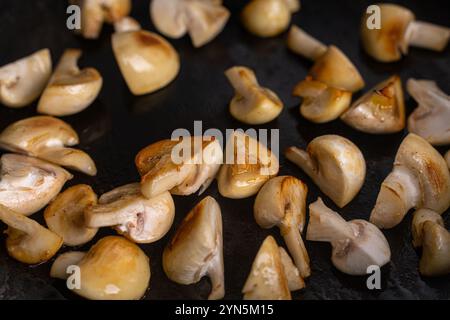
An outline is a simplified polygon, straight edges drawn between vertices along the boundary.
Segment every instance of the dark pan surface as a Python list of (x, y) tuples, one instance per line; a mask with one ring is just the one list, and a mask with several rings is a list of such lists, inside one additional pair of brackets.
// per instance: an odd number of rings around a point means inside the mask
[[(195, 50), (187, 37), (171, 41), (180, 54), (182, 65), (180, 73), (176, 80), (166, 88), (150, 95), (134, 97), (127, 88), (114, 59), (110, 43), (111, 26), (105, 27), (98, 41), (86, 41), (72, 34), (65, 26), (67, 2), (51, 0), (22, 1), (2, 0), (0, 4), (0, 66), (46, 46), (51, 49), (53, 64), (57, 62), (64, 49), (69, 47), (82, 48), (84, 53), (79, 64), (98, 68), (104, 79), (103, 89), (95, 103), (82, 113), (65, 118), (80, 134), (82, 148), (93, 157), (100, 172), (94, 179), (79, 173), (66, 186), (82, 183), (90, 184), (100, 194), (120, 185), (139, 180), (134, 164), (134, 156), (143, 147), (152, 142), (169, 137), (175, 128), (185, 128), (193, 132), (193, 120), (203, 120), (203, 128), (248, 128), (232, 118), (226, 108), (233, 92), (223, 74), (224, 70), (234, 65), (245, 65), (254, 69), (261, 84), (274, 90), (284, 102), (286, 107), (279, 118), (260, 128), (280, 128), (280, 150), (292, 145), (304, 146), (316, 136), (330, 133), (339, 134), (350, 139), (360, 147), (366, 159), (368, 168), (366, 181), (359, 195), (340, 212), (347, 219), (368, 218), (375, 201), (380, 184), (391, 168), (396, 151), (406, 132), (383, 136), (368, 135), (355, 131), (338, 121), (322, 125), (314, 125), (301, 118), (298, 112), (299, 100), (290, 95), (292, 87), (307, 74), (310, 63), (290, 53), (284, 43), (284, 35), (270, 39), (260, 39), (247, 34), (238, 23), (238, 12), (245, 1), (225, 1), (233, 14), (225, 30), (211, 44)], [(431, 279), (421, 278), (417, 270), (419, 255), (412, 247), (410, 234), (411, 214), (398, 227), (384, 232), (391, 246), (392, 262), (382, 270), (382, 290), (369, 291), (366, 287), (366, 278), (346, 276), (335, 269), (330, 262), (331, 249), (328, 244), (306, 242), (312, 264), (312, 275), (307, 281), (307, 288), (293, 294), (294, 298), (307, 299), (450, 299), (450, 276)], [(304, 1), (302, 10), (294, 16), (294, 22), (325, 43), (337, 45), (347, 54), (359, 69), (367, 84), (365, 90), (396, 72), (405, 81), (410, 77), (434, 79), (445, 92), (450, 92), (450, 62), (449, 49), (442, 53), (411, 48), (410, 54), (398, 63), (383, 64), (373, 61), (360, 49), (358, 28), (361, 14), (370, 1)], [(219, 196), (215, 182), (204, 194), (214, 196), (221, 205), (224, 227), (224, 242), (226, 299), (241, 299), (241, 291), (254, 257), (263, 239), (270, 234), (274, 234), (279, 244), (284, 243), (276, 230), (263, 230), (256, 225), (252, 212), (254, 197), (242, 200), (229, 200)], [(4, 236), (0, 236), (0, 299), (44, 299), (77, 298), (64, 287), (64, 281), (52, 279), (48, 276), (51, 263), (30, 267), (15, 261), (7, 255), (4, 244)], [(184, 286), (173, 283), (164, 274), (161, 264), (162, 250), (186, 214), (202, 197), (194, 195), (187, 197), (175, 197), (176, 219), (170, 232), (160, 242), (141, 246), (151, 258), (152, 277), (147, 299), (200, 299), (208, 297), (209, 283), (206, 278), (194, 285)], [(413, 10), (420, 19), (449, 26), (450, 12), (447, 1), (401, 1)], [(296, 176), (305, 181), (309, 188), (308, 204), (320, 195), (331, 208), (337, 209), (329, 199), (323, 195), (305, 174), (282, 156), (280, 174)], [(17, 120), (34, 115), (36, 103), (19, 111), (0, 107), (0, 129)], [(147, 29), (154, 31), (149, 18), (147, 0), (134, 1), (132, 15)], [(409, 114), (416, 104), (410, 97), (406, 96), (407, 109)], [(114, 232), (104, 228), (95, 239)], [(450, 224), (450, 216), (448, 211), (444, 216), (448, 228)], [(42, 212), (32, 217), (42, 222)], [(88, 249), (92, 242), (81, 249)]]

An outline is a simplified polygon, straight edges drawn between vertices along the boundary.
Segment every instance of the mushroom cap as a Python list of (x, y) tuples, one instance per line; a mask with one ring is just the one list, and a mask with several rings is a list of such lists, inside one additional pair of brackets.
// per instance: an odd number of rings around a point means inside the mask
[(188, 285), (198, 282), (202, 277), (208, 275), (211, 279), (211, 292), (208, 299), (218, 299), (223, 298), (224, 294), (223, 246), (222, 233), (222, 217), (219, 205), (214, 198), (207, 196), (194, 207), (184, 219), (172, 239), (163, 251), (163, 268), (168, 278), (177, 283)]
[(49, 205), (44, 212), (44, 218), (49, 229), (62, 237), (65, 245), (72, 246), (76, 246), (84, 244), (88, 242), (94, 237), (98, 230), (97, 228), (92, 228), (86, 227), (84, 219), (84, 210), (89, 207), (97, 203), (97, 196), (90, 186), (81, 184), (70, 187), (58, 195)]
[(114, 33), (112, 36), (112, 43), (114, 54), (122, 74), (129, 88), (133, 94), (140, 95), (147, 94), (156, 91), (172, 82), (179, 72), (180, 63), (178, 54), (171, 44), (163, 38), (155, 33), (142, 30), (134, 31)]
[(341, 117), (340, 119), (350, 126), (361, 131), (374, 134), (384, 134), (397, 132), (402, 130), (405, 126), (405, 111), (403, 91), (400, 77), (395, 75), (380, 83), (362, 96), (355, 102), (351, 106)]
[(291, 11), (286, 1), (280, 0), (251, 0), (244, 8), (241, 14), (241, 20), (245, 28), (250, 32), (260, 37), (273, 37), (283, 32), (288, 28), (291, 18)]
[(309, 73), (310, 76), (315, 80), (323, 82), (329, 86), (335, 88), (352, 92), (357, 91), (364, 87), (365, 83), (358, 70), (345, 54), (338, 48), (332, 45), (330, 45), (325, 53), (316, 60)]
[(232, 116), (242, 122), (249, 124), (263, 124), (271, 121), (278, 117), (283, 108), (283, 103), (274, 92), (267, 88), (260, 87), (252, 70), (246, 67), (240, 66), (236, 66), (227, 70), (225, 74), (235, 90), (235, 94), (231, 101), (229, 106)]
[(425, 221), (423, 228), (423, 244), (422, 255), (419, 266), (420, 273), (425, 276), (438, 276), (450, 274), (450, 232), (439, 224), (429, 221)]
[(25, 106), (29, 104), (39, 96), (46, 85), (51, 73), (52, 65), (50, 53), (49, 49), (42, 49), (30, 55), (3, 66), (0, 69), (0, 103), (12, 108), (17, 108)]
[(380, 8), (380, 21), (381, 25), (380, 29), (368, 29), (366, 22), (369, 14), (364, 12), (361, 24), (361, 38), (363, 46), (367, 53), (378, 61), (389, 62), (400, 60), (402, 55), (401, 47), (405, 47), (405, 33), (408, 26), (415, 18), (414, 14), (406, 8), (398, 5), (385, 3), (376, 5)]
[(81, 278), (80, 289), (72, 290), (77, 294), (88, 299), (95, 300), (127, 300), (140, 299), (145, 293), (148, 287), (151, 275), (150, 268), (149, 259), (141, 249), (137, 245), (122, 237), (116, 236), (108, 236), (101, 239), (92, 247), (78, 264), (80, 268)]
[(67, 270), (69, 266), (79, 265), (78, 264), (83, 258), (86, 254), (86, 252), (74, 251), (70, 251), (59, 255), (54, 261), (51, 267), (50, 273), (50, 277), (62, 279), (64, 280), (68, 278)]
[(426, 221), (430, 221), (434, 223), (438, 224), (444, 227), (444, 223), (443, 219), (441, 215), (432, 210), (422, 208), (415, 211), (412, 222), (412, 228), (411, 228), (414, 247), (421, 247), (423, 243), (424, 231), (424, 225)]
[(416, 134), (422, 137), (434, 145), (441, 145), (450, 144), (450, 96), (440, 90), (434, 81), (424, 80), (417, 80), (412, 78), (407, 81), (407, 92), (417, 101), (418, 106), (408, 118), (408, 131)]
[(3, 154), (0, 160), (1, 164), (0, 177), (0, 203), (12, 210), (24, 215), (30, 215), (40, 210), (46, 205), (59, 193), (66, 181), (71, 179), (72, 175), (65, 170), (57, 166), (41, 160), (27, 156), (12, 154)]
[(37, 108), (37, 112), (57, 116), (65, 116), (77, 113), (88, 107), (97, 97), (101, 89), (103, 81), (99, 72), (93, 68), (85, 68), (80, 70), (76, 64), (82, 53), (80, 49), (67, 49), (61, 58), (40, 99)]

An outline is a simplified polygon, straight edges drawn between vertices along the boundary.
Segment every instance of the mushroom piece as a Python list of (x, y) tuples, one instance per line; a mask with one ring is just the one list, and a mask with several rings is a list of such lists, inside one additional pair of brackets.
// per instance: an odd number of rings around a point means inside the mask
[(370, 13), (364, 13), (361, 25), (361, 38), (363, 46), (368, 54), (377, 60), (383, 62), (390, 62), (400, 60), (403, 54), (407, 54), (409, 45), (430, 49), (437, 51), (443, 51), (447, 45), (450, 34), (450, 28), (435, 25), (427, 22), (415, 21), (415, 16), (409, 9), (395, 4), (378, 4), (380, 11), (380, 28), (369, 29), (367, 26), (367, 20)]
[(214, 39), (222, 30), (229, 19), (230, 13), (222, 4), (222, 0), (152, 0), (150, 7), (150, 15), (154, 25), (164, 35), (171, 38), (179, 38), (188, 33), (192, 41), (193, 47), (201, 47)]
[(49, 205), (44, 212), (44, 218), (49, 229), (62, 237), (65, 245), (72, 246), (76, 246), (84, 244), (90, 241), (97, 234), (98, 228), (90, 228), (85, 225), (84, 211), (97, 203), (97, 196), (90, 186), (81, 184), (70, 187), (58, 195)]
[(393, 169), (383, 182), (374, 207), (369, 220), (380, 228), (391, 228), (399, 224), (410, 209), (415, 208), (424, 208), (433, 210), (439, 213), (443, 213), (450, 205), (450, 173), (446, 163), (442, 156), (424, 139), (417, 135), (410, 133), (402, 142), (395, 157)]
[(263, 124), (271, 121), (278, 117), (283, 108), (283, 103), (275, 93), (269, 89), (260, 86), (253, 71), (246, 67), (240, 66), (236, 66), (227, 70), (225, 74), (231, 84), (235, 90), (235, 94), (231, 101), (229, 106), (232, 116), (243, 123), (250, 124)]
[(389, 245), (382, 232), (374, 225), (364, 220), (356, 219), (347, 222), (337, 213), (327, 207), (319, 197), (317, 201), (309, 205), (310, 213), (310, 218), (307, 231), (306, 239), (312, 241), (330, 242), (332, 246), (332, 261), (334, 266), (342, 272), (351, 275), (366, 275), (368, 266), (375, 265), (381, 267), (390, 261), (391, 253)]
[(37, 264), (48, 260), (53, 257), (63, 244), (62, 238), (53, 232), (45, 228), (35, 221), (0, 204), (0, 220), (4, 222), (9, 228), (4, 232), (7, 234), (6, 245), (8, 253), (10, 256), (19, 261), (28, 264)]
[(71, 290), (75, 293), (85, 298), (93, 300), (136, 300), (141, 298), (145, 293), (149, 285), (151, 275), (149, 259), (143, 251), (134, 243), (120, 236), (108, 236), (101, 239), (94, 245), (90, 249), (87, 253), (77, 252), (66, 253), (58, 257), (55, 261), (51, 269), (51, 276), (64, 279), (67, 278), (66, 269), (68, 265), (78, 265), (80, 272), (80, 287)]
[(450, 149), (445, 155), (445, 157), (447, 164), (450, 170)]
[(428, 209), (419, 209), (414, 214), (412, 226), (413, 243), (415, 247), (422, 247), (422, 255), (419, 266), (420, 273), (425, 276), (438, 276), (450, 274), (450, 232), (445, 229), (443, 220), (440, 214)]
[(418, 80), (410, 78), (407, 82), (407, 92), (417, 101), (418, 106), (408, 118), (408, 130), (424, 138), (430, 143), (434, 145), (441, 145), (450, 144), (450, 96), (440, 90), (434, 81), (426, 80)]
[(67, 49), (62, 56), (40, 99), (37, 108), (37, 112), (57, 116), (63, 116), (72, 115), (82, 111), (90, 105), (97, 97), (101, 89), (103, 80), (99, 72), (93, 68), (89, 68), (79, 69), (77, 62), (83, 52), (78, 49)]
[(283, 32), (288, 28), (292, 14), (300, 9), (300, 0), (251, 0), (244, 8), (241, 14), (241, 19), (244, 26), (248, 31), (257, 36), (262, 37), (273, 37)]
[(337, 118), (348, 108), (351, 102), (352, 92), (338, 89), (329, 86), (323, 82), (314, 80), (309, 76), (307, 78), (296, 85), (293, 90), (293, 95), (298, 96), (303, 98), (300, 110), (301, 115), (308, 120), (315, 123), (324, 123), (335, 120)]
[(194, 193), (200, 189), (200, 195), (210, 185), (217, 173), (223, 160), (223, 153), (222, 148), (218, 140), (208, 136), (196, 136), (194, 137), (185, 137), (178, 140), (162, 140), (147, 146), (138, 153), (135, 159), (135, 163), (141, 176), (141, 190), (144, 196), (151, 198), (165, 191), (169, 191), (173, 194), (180, 195), (189, 195)]
[(84, 212), (85, 216), (86, 226), (93, 228), (105, 227), (109, 226), (114, 227), (116, 231), (131, 240), (138, 243), (152, 243), (162, 238), (169, 230), (173, 222), (175, 211), (174, 202), (169, 192), (162, 193), (150, 199), (145, 198), (141, 193), (139, 183), (132, 183), (117, 188), (102, 195), (99, 199), (99, 204), (86, 208)]
[(138, 21), (131, 17), (127, 16), (126, 16), (115, 22), (114, 21), (114, 26), (115, 32), (120, 32), (137, 31), (141, 29), (141, 26)]
[(404, 100), (401, 81), (400, 77), (395, 75), (380, 83), (362, 96), (355, 102), (351, 106), (347, 111), (342, 114), (341, 119), (348, 125), (358, 130), (369, 133), (376, 134), (386, 134), (401, 131), (405, 126), (405, 111)]
[(226, 161), (221, 167), (217, 178), (218, 182), (218, 188), (221, 195), (228, 198), (239, 199), (249, 197), (257, 193), (264, 183), (272, 177), (277, 175), (279, 170), (279, 162), (277, 158), (265, 145), (249, 135), (237, 130), (236, 130), (229, 136), (226, 147)]
[(263, 228), (271, 228), (277, 225), (294, 260), (301, 277), (306, 279), (310, 274), (309, 257), (301, 236), (305, 224), (306, 214), (306, 197), (308, 189), (306, 185), (301, 181), (291, 176), (281, 176), (273, 178), (266, 182), (259, 192), (255, 200), (254, 207), (254, 216), (258, 225)]
[(0, 147), (6, 150), (14, 152), (22, 153), (43, 159), (53, 163), (67, 167), (94, 176), (97, 171), (95, 164), (88, 154), (80, 150), (72, 148), (68, 148), (65, 146), (73, 146), (79, 143), (79, 138), (77, 134), (70, 125), (59, 119), (48, 116), (35, 116), (12, 123), (0, 133)]
[(0, 159), (1, 166), (0, 173), (0, 204), (18, 213), (28, 216), (38, 211), (48, 204), (60, 191), (67, 180), (71, 179), (72, 175), (62, 168), (41, 160), (27, 156), (12, 154), (3, 154)]
[(327, 86), (346, 91), (354, 92), (359, 90), (365, 86), (364, 81), (355, 66), (341, 50), (332, 45), (326, 46), (298, 27), (292, 26), (288, 35), (287, 45), (293, 52), (315, 62), (309, 73), (312, 79), (325, 83)]
[(366, 171), (366, 165), (363, 155), (357, 146), (349, 140), (343, 137), (336, 135), (323, 135), (312, 140), (307, 147), (306, 151), (295, 147), (290, 147), (286, 150), (285, 155), (288, 159), (297, 165), (317, 184), (321, 191), (333, 200), (333, 202), (341, 208), (348, 204), (356, 195), (359, 191), (364, 183)]
[(19, 108), (27, 105), (34, 101), (41, 93), (45, 87), (51, 74), (52, 65), (50, 53), (49, 49), (42, 49), (30, 55), (3, 66), (0, 69), (0, 103), (8, 107), (15, 108)]
[(211, 281), (211, 291), (207, 299), (213, 300), (223, 298), (225, 293), (223, 253), (222, 222), (222, 217), (219, 205), (214, 198), (207, 196), (195, 206), (183, 220), (176, 233), (164, 250), (163, 255), (163, 268), (168, 278), (177, 283), (186, 285), (197, 283), (203, 276), (208, 276)]

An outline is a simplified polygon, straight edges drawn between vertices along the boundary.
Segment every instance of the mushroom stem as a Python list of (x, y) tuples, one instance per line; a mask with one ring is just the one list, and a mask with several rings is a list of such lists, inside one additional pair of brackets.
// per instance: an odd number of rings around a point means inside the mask
[[(299, 271), (301, 277), (305, 278), (310, 276), (311, 272), (309, 265), (309, 258), (303, 241), (299, 230), (299, 226), (281, 224), (280, 229), (281, 233), (290, 253), (294, 260), (295, 264)], [(294, 221), (292, 218), (290, 221)]]
[(114, 22), (114, 28), (115, 32), (123, 32), (136, 31), (141, 30), (141, 25), (136, 20), (131, 17), (126, 16), (117, 21)]
[(294, 146), (291, 146), (286, 150), (285, 155), (287, 159), (294, 163), (302, 169), (307, 175), (312, 176), (316, 175), (318, 170), (317, 165), (311, 157), (306, 151)]
[(54, 74), (63, 74), (78, 73), (79, 71), (78, 65), (77, 63), (80, 57), (81, 57), (82, 51), (78, 49), (69, 49), (65, 50), (56, 68), (55, 69)]
[(121, 209), (123, 210), (116, 210), (119, 206), (117, 202), (112, 202), (114, 203), (96, 205), (93, 211), (93, 214), (85, 214), (86, 225), (92, 228), (108, 227), (120, 225), (124, 224), (134, 218), (137, 214), (146, 212), (143, 206), (140, 208), (131, 208), (135, 210)]
[(447, 45), (450, 35), (450, 30), (449, 28), (422, 21), (413, 21), (409, 23), (409, 24), (405, 33), (405, 37), (406, 41), (404, 41), (405, 46), (402, 47), (402, 51), (407, 54), (407, 47), (409, 43), (409, 45), (433, 50), (438, 51), (443, 51)]
[(292, 26), (288, 34), (287, 43), (288, 47), (295, 53), (305, 57), (310, 60), (315, 61), (326, 52), (327, 46), (304, 31), (300, 28), (296, 26)]
[[(224, 298), (225, 291), (224, 282), (225, 284), (224, 277), (224, 269), (222, 253), (220, 249), (219, 251), (210, 262), (208, 267), (207, 274), (210, 279), (211, 285), (211, 291), (208, 297), (208, 300), (216, 300)], [(221, 236), (218, 241), (222, 242)]]
[(251, 88), (258, 85), (258, 83), (254, 73), (250, 70), (246, 68), (240, 67), (234, 67), (227, 70), (225, 74), (230, 83), (237, 93), (242, 96), (251, 96), (254, 91)]
[(42, 227), (38, 223), (33, 220), (28, 218), (21, 214), (17, 213), (1, 204), (0, 205), (0, 220), (10, 227), (18, 230), (23, 232), (27, 234), (33, 234), (37, 228)]

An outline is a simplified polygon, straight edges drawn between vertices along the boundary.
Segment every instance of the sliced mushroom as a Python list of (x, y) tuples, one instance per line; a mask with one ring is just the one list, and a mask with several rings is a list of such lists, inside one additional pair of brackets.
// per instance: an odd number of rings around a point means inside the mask
[(141, 190), (144, 196), (151, 198), (163, 192), (169, 191), (173, 194), (182, 195), (189, 195), (195, 193), (198, 189), (202, 193), (210, 184), (216, 175), (223, 160), (223, 152), (219, 141), (211, 137), (201, 136), (183, 138), (180, 140), (162, 140), (147, 146), (138, 153), (135, 159), (135, 163), (141, 176)]
[(71, 179), (72, 175), (62, 168), (41, 160), (27, 156), (12, 154), (3, 154), (0, 160), (1, 164), (0, 177), (0, 204), (14, 211), (27, 216), (32, 214), (38, 211), (48, 204), (60, 191), (67, 180)]
[(84, 211), (97, 203), (97, 196), (90, 186), (81, 184), (70, 187), (56, 197), (44, 211), (44, 218), (49, 229), (62, 237), (65, 245), (72, 246), (76, 246), (84, 244), (90, 241), (97, 234), (98, 228), (90, 228), (85, 225)]
[(306, 216), (306, 202), (307, 186), (301, 181), (291, 176), (280, 176), (271, 179), (265, 183), (259, 192), (255, 200), (254, 209), (254, 217), (259, 226), (263, 228), (271, 228), (277, 225), (294, 260), (301, 277), (306, 279), (310, 274), (309, 257), (301, 236), (304, 227)]
[(37, 264), (48, 260), (53, 257), (63, 244), (62, 238), (53, 232), (45, 228), (35, 221), (0, 204), (0, 220), (9, 226), (5, 233), (7, 234), (6, 245), (8, 253), (10, 256), (19, 261), (28, 264)]
[(386, 62), (390, 62), (400, 60), (403, 54), (407, 54), (409, 45), (430, 49), (437, 51), (443, 51), (447, 45), (450, 34), (450, 29), (425, 22), (419, 21), (415, 21), (415, 15), (408, 9), (399, 5), (387, 4), (378, 4), (380, 11), (380, 28), (369, 29), (367, 26), (367, 21), (369, 13), (364, 13), (361, 25), (361, 37), (363, 46), (368, 54), (379, 61)]
[(327, 47), (298, 27), (292, 26), (288, 36), (288, 47), (294, 52), (306, 58), (314, 61), (314, 64), (309, 73), (313, 80), (316, 80), (324, 83), (330, 87), (346, 91), (354, 92), (359, 90), (365, 86), (364, 81), (355, 66), (343, 52), (335, 46), (331, 45)]
[(307, 78), (296, 85), (293, 90), (293, 95), (304, 98), (300, 107), (300, 112), (302, 116), (310, 121), (317, 123), (325, 123), (336, 119), (348, 108), (351, 102), (352, 93), (348, 91), (342, 90), (327, 86), (324, 82), (314, 80), (308, 76)]
[(173, 222), (175, 211), (174, 202), (169, 192), (162, 193), (150, 199), (145, 198), (141, 193), (139, 183), (133, 183), (116, 188), (101, 196), (98, 205), (92, 206), (85, 210), (85, 216), (86, 226), (93, 228), (105, 227), (109, 226), (114, 227), (116, 231), (133, 241), (139, 243), (152, 243), (162, 238), (169, 230)]
[(402, 130), (405, 126), (405, 110), (403, 93), (401, 79), (395, 75), (377, 85), (351, 105), (351, 107), (340, 117), (344, 122), (350, 126), (358, 130), (369, 133), (378, 134), (384, 134), (397, 132)]
[(52, 63), (49, 49), (42, 49), (30, 55), (3, 66), (0, 69), (0, 103), (8, 107), (17, 108), (25, 106), (31, 103), (39, 96), (45, 87), (51, 75)]
[(375, 206), (370, 217), (370, 221), (381, 228), (391, 228), (399, 224), (410, 209), (415, 208), (425, 208), (433, 210), (439, 213), (443, 213), (450, 205), (450, 173), (443, 157), (425, 140), (417, 135), (410, 133), (403, 141), (400, 146), (395, 157), (393, 170), (385, 179), (382, 184)]
[(208, 276), (211, 281), (211, 291), (207, 299), (219, 299), (223, 298), (225, 293), (224, 274), (223, 252), (222, 221), (221, 211), (218, 203), (214, 198), (207, 196), (194, 207), (184, 219), (173, 238), (163, 252), (163, 267), (168, 278), (177, 283), (186, 285), (197, 283), (203, 276)]
[(300, 167), (318, 185), (322, 192), (332, 199), (336, 205), (342, 208), (354, 198), (361, 188), (365, 180), (366, 166), (364, 158), (358, 147), (348, 139), (337, 135), (323, 135), (312, 140), (307, 147), (306, 151), (300, 149), (296, 147), (290, 147), (286, 150), (285, 154), (288, 159)]
[(141, 249), (137, 245), (122, 237), (118, 236), (108, 236), (101, 239), (94, 245), (90, 249), (86, 254), (80, 253), (73, 253), (68, 257), (63, 255), (58, 257), (55, 261), (53, 266), (51, 275), (59, 278), (64, 277), (64, 272), (69, 264), (74, 264), (79, 267), (80, 277), (80, 287), (72, 289), (72, 291), (85, 298), (93, 300), (135, 300), (139, 299), (144, 295), (148, 288), (151, 275), (149, 259)]
[(309, 206), (310, 212), (310, 218), (307, 231), (306, 239), (312, 241), (317, 241), (330, 242), (332, 246), (332, 261), (334, 266), (342, 272), (351, 275), (366, 275), (368, 266), (375, 265), (381, 267), (390, 261), (391, 251), (388, 243), (382, 232), (374, 225), (364, 220), (356, 219), (347, 222), (337, 213), (328, 208), (319, 197), (318, 200)]
[(241, 14), (241, 19), (244, 26), (248, 31), (260, 37), (273, 37), (285, 31), (288, 27), (291, 20), (291, 15), (300, 9), (300, 1), (296, 0), (251, 0), (244, 8)]
[(264, 145), (252, 137), (240, 131), (234, 131), (227, 141), (226, 150), (226, 162), (221, 167), (217, 178), (218, 182), (218, 188), (221, 195), (228, 198), (239, 199), (249, 197), (257, 193), (264, 183), (272, 177), (277, 175), (279, 170), (279, 163), (277, 157)]
[(62, 279), (64, 280), (68, 278), (68, 268), (71, 266), (77, 266), (79, 262), (83, 259), (86, 254), (85, 252), (75, 251), (70, 251), (59, 255), (52, 264), (50, 272), (50, 277)]
[(283, 103), (275, 93), (269, 89), (260, 86), (253, 71), (246, 67), (240, 66), (236, 66), (227, 70), (225, 74), (235, 90), (235, 94), (230, 103), (230, 112), (234, 118), (247, 124), (263, 124), (274, 120), (281, 112), (283, 108)]
[(24, 153), (36, 157), (94, 176), (97, 171), (95, 164), (88, 154), (80, 150), (72, 148), (68, 148), (65, 146), (73, 146), (79, 143), (79, 139), (77, 134), (70, 125), (59, 119), (48, 116), (36, 116), (14, 122), (6, 128), (0, 134), (0, 147), (6, 150), (15, 152)]
[(407, 92), (417, 101), (418, 106), (408, 118), (408, 130), (411, 132), (421, 136), (433, 145), (441, 145), (450, 144), (450, 96), (440, 90), (434, 81), (424, 80), (417, 80), (412, 78), (407, 81)]
[(61, 58), (40, 99), (37, 108), (37, 112), (57, 116), (65, 116), (75, 114), (87, 108), (97, 97), (101, 89), (103, 80), (99, 72), (93, 68), (89, 68), (79, 69), (77, 62), (83, 52), (78, 49), (67, 49)]

